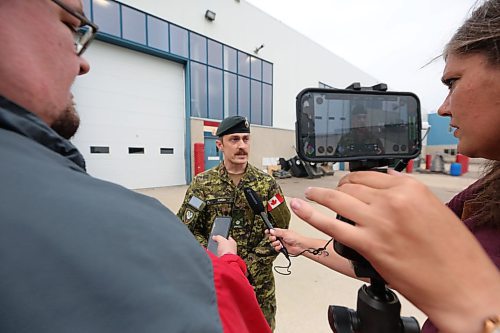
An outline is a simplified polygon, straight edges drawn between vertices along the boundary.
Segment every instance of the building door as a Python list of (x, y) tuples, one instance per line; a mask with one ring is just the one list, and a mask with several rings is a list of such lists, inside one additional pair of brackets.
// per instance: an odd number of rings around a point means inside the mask
[(218, 165), (222, 159), (222, 152), (219, 151), (216, 146), (216, 140), (219, 139), (215, 136), (210, 135), (210, 136), (205, 135), (204, 138), (205, 156), (204, 161), (205, 159), (205, 170), (207, 170), (213, 167)]
[(81, 117), (81, 127), (72, 141), (85, 157), (89, 174), (102, 179), (114, 182), (132, 189), (167, 186), (185, 184), (185, 100), (184, 65), (100, 41), (94, 41), (92, 47), (88, 49), (85, 55), (91, 65), (90, 73), (77, 78), (73, 88), (76, 104)]

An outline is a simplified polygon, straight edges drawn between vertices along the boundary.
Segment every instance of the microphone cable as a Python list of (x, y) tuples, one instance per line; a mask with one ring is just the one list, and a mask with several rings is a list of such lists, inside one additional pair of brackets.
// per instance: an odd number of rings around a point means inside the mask
[[(288, 261), (288, 265), (286, 266), (274, 266), (273, 268), (275, 272), (281, 275), (290, 275), (291, 273), (290, 269), (291, 265), (291, 261), (290, 258), (293, 258), (298, 257), (307, 252), (312, 254), (315, 255), (320, 255), (329, 256), (329, 252), (327, 250), (328, 245), (335, 239), (331, 238), (323, 247), (319, 248), (312, 248), (306, 249), (299, 253), (295, 255), (291, 254), (285, 256)], [(284, 270), (286, 271), (281, 271)]]

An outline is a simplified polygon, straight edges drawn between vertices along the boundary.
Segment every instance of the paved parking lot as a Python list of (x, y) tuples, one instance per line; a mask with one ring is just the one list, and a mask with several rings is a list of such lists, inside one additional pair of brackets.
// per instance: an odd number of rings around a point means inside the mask
[[(300, 333), (307, 332), (324, 333), (331, 332), (327, 318), (327, 310), (329, 305), (340, 305), (356, 309), (357, 291), (363, 283), (344, 276), (302, 257), (292, 258), (291, 275), (287, 276), (276, 274), (276, 291), (278, 307), (276, 333)], [(431, 174), (416, 173), (409, 174), (425, 184), (444, 202), (448, 201), (451, 197), (476, 180), (478, 176), (477, 168), (474, 168), (471, 172), (463, 176), (457, 177), (441, 174)], [(335, 187), (338, 181), (346, 172), (338, 171), (332, 176), (328, 176), (315, 179), (295, 178), (279, 179), (278, 181), (288, 201), (290, 197), (303, 197), (303, 190), (310, 186)], [(170, 187), (142, 190), (137, 191), (155, 197), (176, 213), (182, 202), (187, 186)], [(289, 227), (307, 235), (328, 240), (327, 236), (314, 229), (294, 216), (293, 216)], [(416, 317), (421, 325), (425, 319), (425, 315), (400, 296), (400, 300), (402, 304), (402, 315)], [(274, 263), (281, 266), (288, 263), (281, 254)], [(318, 209), (325, 209), (318, 205)]]

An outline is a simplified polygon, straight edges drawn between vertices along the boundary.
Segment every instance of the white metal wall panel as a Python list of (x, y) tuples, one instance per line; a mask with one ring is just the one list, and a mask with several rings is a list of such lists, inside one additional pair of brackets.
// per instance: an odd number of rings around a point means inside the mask
[[(73, 87), (73, 91), (81, 119), (80, 129), (72, 141), (84, 155), (87, 163), (87, 171), (93, 176), (114, 182), (133, 189), (185, 184), (185, 94), (184, 71), (183, 65), (163, 59), (102, 42), (95, 41), (85, 54), (85, 58), (90, 62), (91, 68), (89, 73), (78, 78)], [(109, 147), (109, 154), (90, 154), (90, 146)], [(144, 154), (129, 154), (129, 147), (144, 147)], [(173, 148), (173, 154), (160, 154), (160, 148)]]

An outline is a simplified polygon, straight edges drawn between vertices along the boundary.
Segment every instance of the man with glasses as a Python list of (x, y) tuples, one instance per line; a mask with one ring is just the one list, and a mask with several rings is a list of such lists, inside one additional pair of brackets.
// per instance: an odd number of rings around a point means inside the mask
[(77, 76), (89, 72), (89, 64), (81, 57), (97, 32), (97, 26), (84, 17), (80, 0), (0, 0), (0, 205), (0, 332), (222, 332), (214, 285), (214, 269), (206, 253), (176, 216), (155, 200), (90, 176), (85, 171), (85, 163), (81, 154), (66, 138), (72, 136), (77, 127), (72, 103), (71, 86)]

